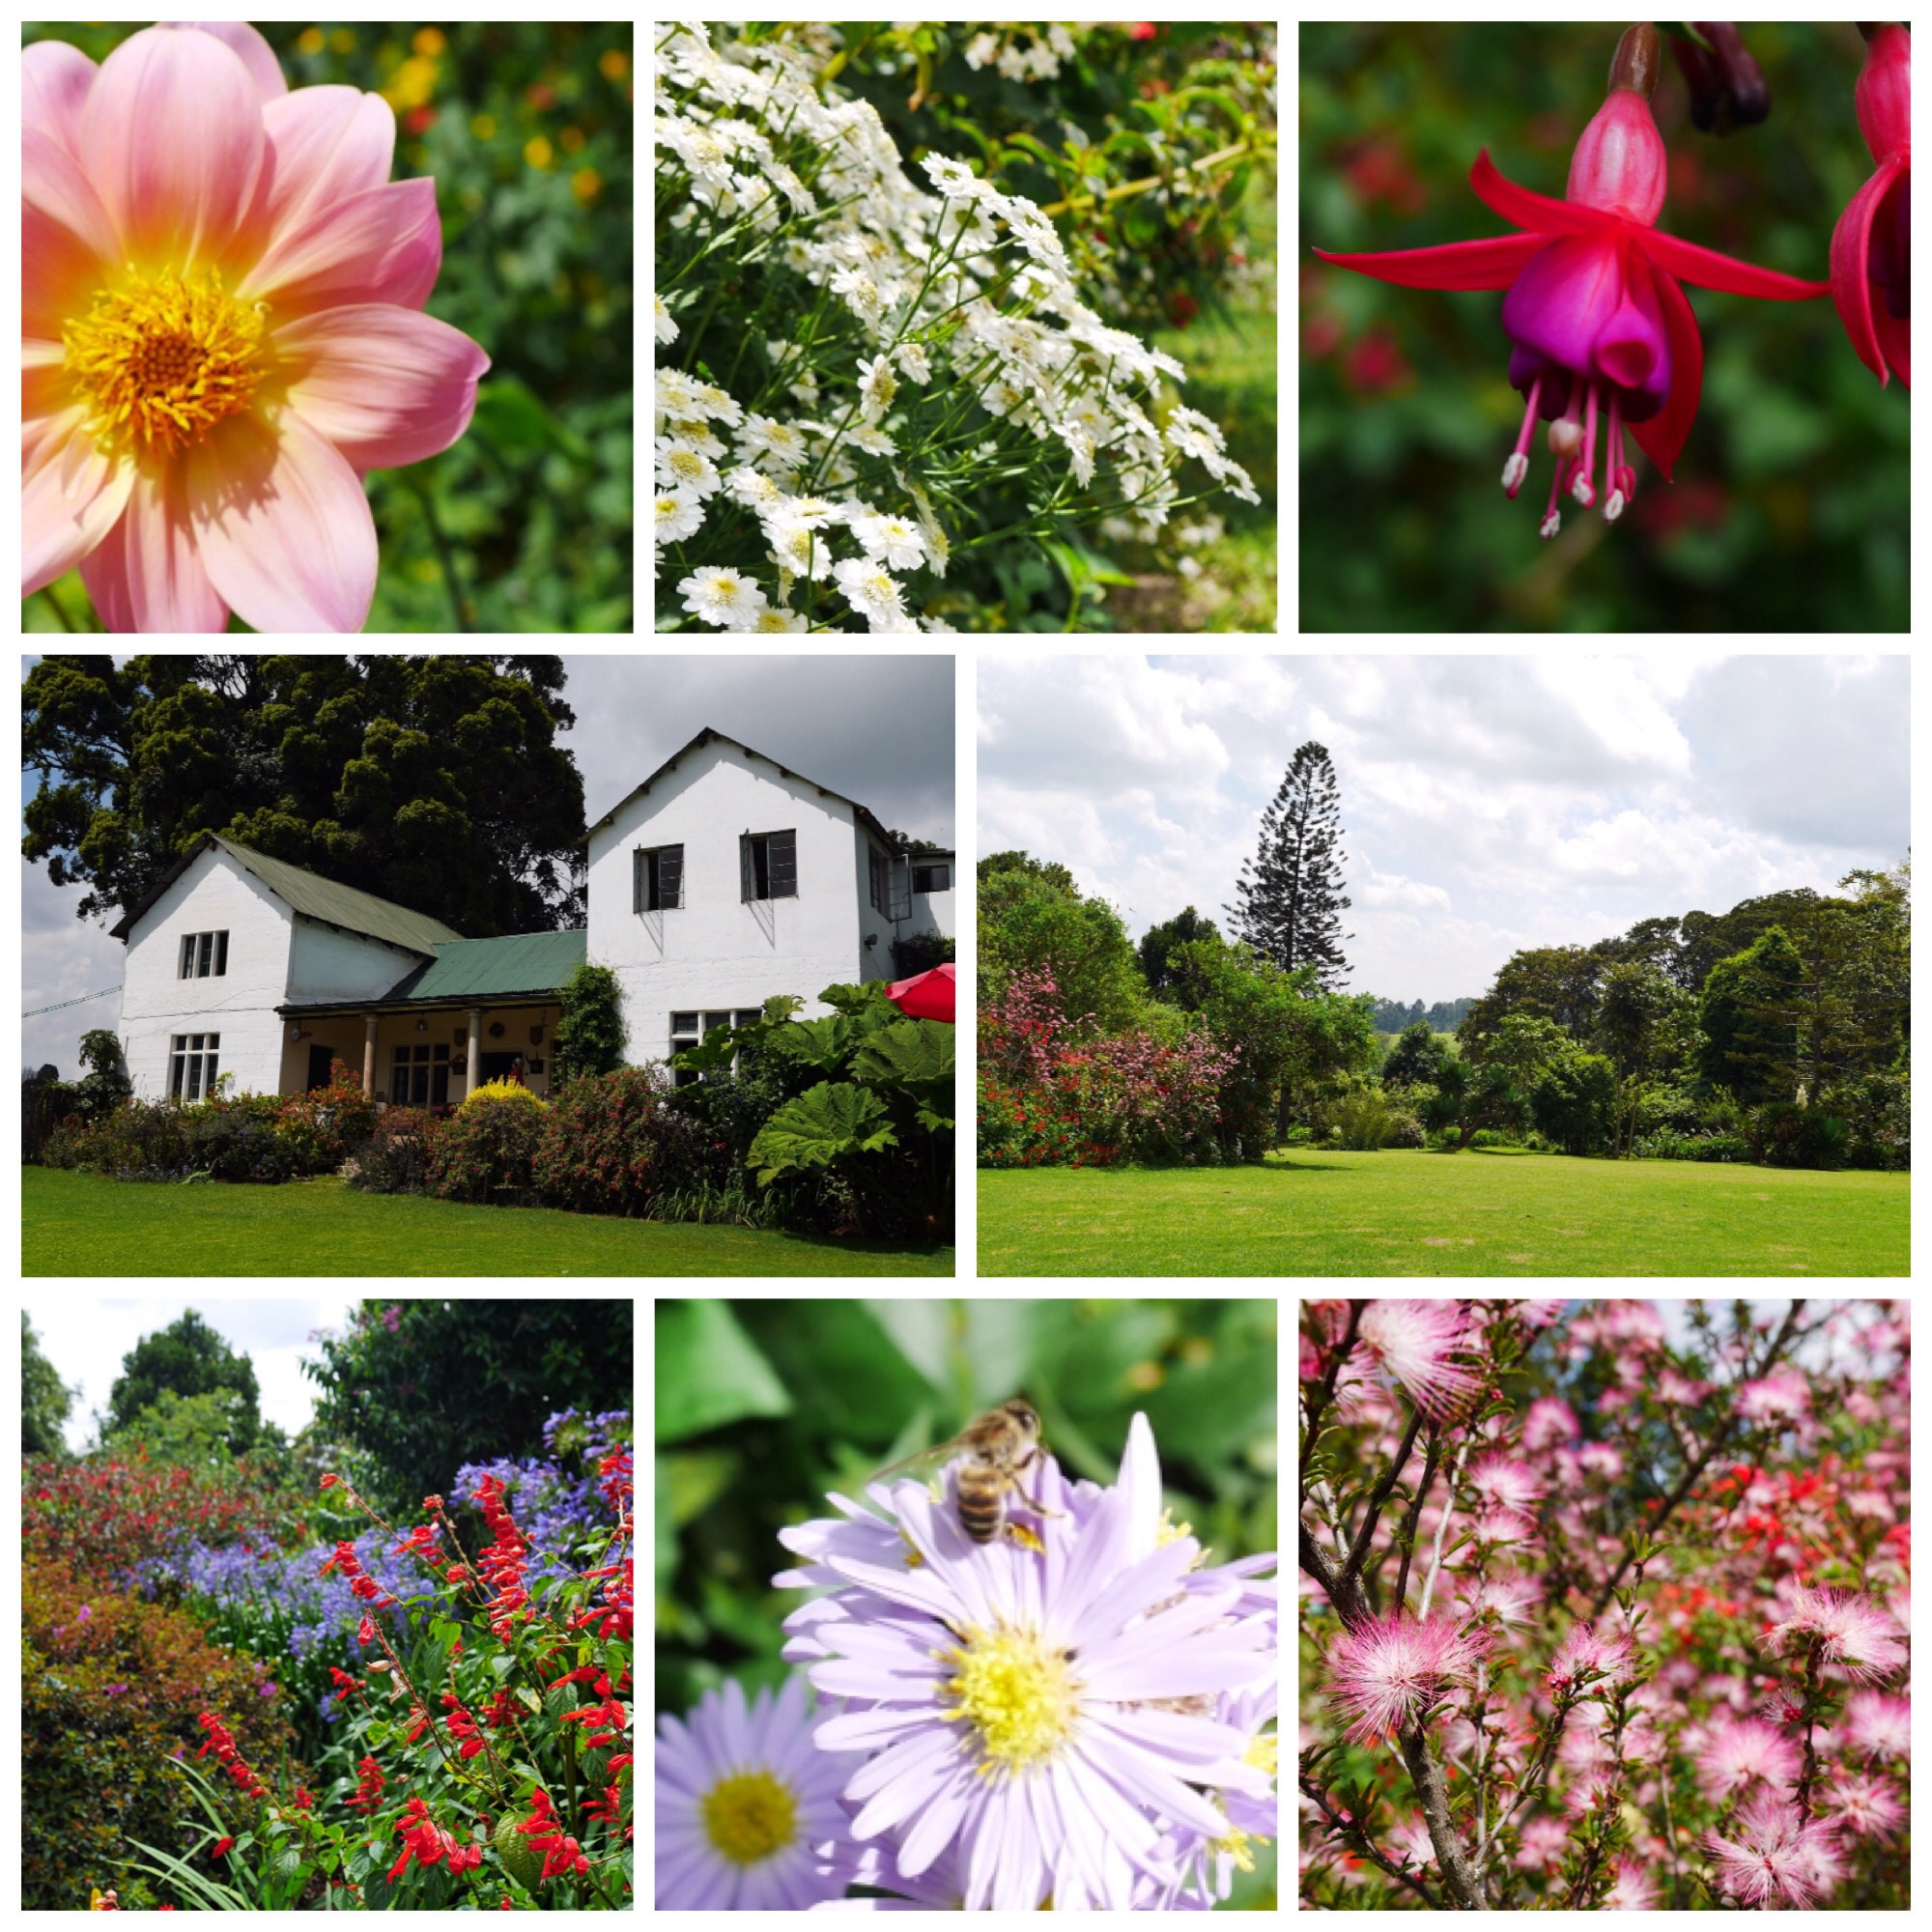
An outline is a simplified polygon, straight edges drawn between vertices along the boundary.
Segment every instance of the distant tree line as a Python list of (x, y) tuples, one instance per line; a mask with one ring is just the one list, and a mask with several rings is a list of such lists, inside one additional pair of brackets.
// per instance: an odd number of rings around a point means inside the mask
[(1474, 995), (1452, 1001), (1438, 1001), (1425, 1008), (1419, 998), (1406, 1007), (1398, 1001), (1377, 998), (1372, 1009), (1373, 1023), (1378, 1033), (1397, 1034), (1413, 1025), (1423, 1024), (1435, 1033), (1454, 1034), (1467, 1014), (1478, 1003)]

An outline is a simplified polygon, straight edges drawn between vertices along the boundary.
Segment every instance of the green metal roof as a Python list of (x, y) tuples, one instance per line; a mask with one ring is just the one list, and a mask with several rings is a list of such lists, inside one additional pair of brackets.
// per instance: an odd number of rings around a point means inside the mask
[(217, 846), (298, 914), (422, 954), (433, 954), (440, 945), (461, 940), (461, 935), (438, 920), (351, 887), (342, 885), (208, 833), (165, 876), (153, 895), (113, 928), (114, 936), (125, 938), (135, 923), (208, 843)]
[(469, 998), (493, 999), (533, 994), (554, 995), (586, 956), (586, 931), (579, 929), (521, 934), (490, 939), (459, 940), (439, 945), (436, 959), (412, 973), (384, 996), (384, 1003), (401, 1001), (425, 1002)]

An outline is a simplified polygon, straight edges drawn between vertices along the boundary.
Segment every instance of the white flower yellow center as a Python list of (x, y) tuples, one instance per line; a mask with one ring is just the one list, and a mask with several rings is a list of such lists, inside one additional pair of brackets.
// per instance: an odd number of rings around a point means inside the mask
[(674, 449), (667, 452), (667, 466), (683, 480), (702, 481), (704, 469), (703, 460), (696, 451), (685, 449)]
[(1070, 1735), (1079, 1705), (1079, 1689), (1064, 1654), (1049, 1649), (1035, 1633), (1003, 1630), (988, 1634), (970, 1633), (962, 1648), (942, 1655), (958, 1667), (944, 1689), (957, 1701), (946, 1720), (965, 1722), (973, 1732), (984, 1759), (983, 1773), (1020, 1771), (1056, 1753)]
[(700, 1814), (709, 1842), (727, 1861), (746, 1866), (753, 1865), (791, 1845), (796, 1839), (797, 1804), (792, 1792), (768, 1772), (760, 1771), (726, 1776), (711, 1788), (701, 1800)]
[(743, 580), (730, 573), (721, 573), (713, 579), (709, 587), (711, 596), (722, 604), (735, 604), (745, 593), (747, 586)]
[(66, 369), (92, 409), (88, 429), (102, 443), (121, 449), (138, 441), (140, 455), (175, 456), (189, 444), (202, 442), (215, 424), (249, 408), (264, 373), (263, 341), (267, 327), (267, 305), (240, 303), (223, 292), (218, 270), (210, 268), (187, 279), (170, 273), (151, 280), (130, 270), (117, 290), (97, 292), (89, 314), (65, 325)]

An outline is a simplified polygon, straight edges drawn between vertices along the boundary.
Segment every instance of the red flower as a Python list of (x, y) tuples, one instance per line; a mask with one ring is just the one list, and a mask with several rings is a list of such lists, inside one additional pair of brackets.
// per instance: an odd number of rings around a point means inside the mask
[(1833, 232), (1831, 253), (1833, 298), (1855, 351), (1885, 385), (1893, 371), (1910, 387), (1910, 33), (1905, 27), (1888, 23), (1872, 35), (1855, 94), (1858, 120), (1877, 168), (1841, 213)]
[(1155, 38), (1158, 30), (1156, 23), (1150, 21), (1138, 21), (1129, 24), (1129, 38), (1142, 43)]
[(225, 1856), (234, 1848), (235, 1841), (232, 1836), (224, 1836), (210, 1847), (210, 1856), (216, 1859)]

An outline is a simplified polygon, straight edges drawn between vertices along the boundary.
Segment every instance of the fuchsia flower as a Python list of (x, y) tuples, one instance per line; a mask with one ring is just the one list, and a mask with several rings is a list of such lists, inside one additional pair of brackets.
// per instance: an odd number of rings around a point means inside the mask
[(1910, 33), (1903, 25), (1886, 24), (1871, 36), (1854, 98), (1861, 130), (1878, 166), (1839, 217), (1831, 242), (1831, 293), (1856, 354), (1886, 384), (1892, 371), (1910, 387)]
[(468, 428), (488, 356), (468, 336), (421, 312), (441, 265), (441, 237), (433, 181), (390, 182), (394, 115), (381, 97), (335, 85), (290, 92), (266, 39), (245, 22), (152, 27), (123, 42), (99, 67), (63, 42), (38, 42), (23, 53), (23, 594), (32, 594), (77, 565), (102, 620), (113, 632), (221, 632), (233, 608), (258, 632), (357, 632), (369, 614), (378, 545), (360, 476), (373, 468), (417, 462), (450, 446)]
[(1469, 177), (1479, 198), (1525, 234), (1386, 253), (1319, 254), (1323, 260), (1398, 285), (1433, 289), (1507, 290), (1500, 319), (1513, 345), (1508, 380), (1527, 398), (1521, 432), (1503, 470), (1503, 488), (1514, 499), (1529, 472), (1529, 443), (1539, 419), (1550, 421), (1547, 443), (1557, 462), (1541, 533), (1547, 539), (1560, 528), (1559, 497), (1568, 495), (1586, 508), (1598, 501), (1598, 453), (1604, 450), (1604, 517), (1613, 522), (1632, 500), (1635, 480), (1622, 442), (1625, 429), (1669, 480), (1699, 405), (1702, 352), (1696, 322), (1678, 281), (1764, 298), (1805, 299), (1831, 293), (1831, 282), (1808, 282), (1741, 262), (1655, 230), (1666, 185), (1666, 156), (1648, 105), (1660, 56), (1656, 30), (1642, 22), (1625, 32), (1612, 64), (1607, 98), (1577, 142), (1562, 202), (1532, 192), (1502, 178), (1483, 149)]
[(1439, 1616), (1421, 1621), (1402, 1615), (1391, 1621), (1366, 1621), (1341, 1634), (1328, 1655), (1331, 1696), (1350, 1721), (1345, 1734), (1350, 1741), (1365, 1745), (1388, 1740), (1421, 1718), (1451, 1687), (1467, 1681), (1488, 1641), (1481, 1631), (1460, 1631), (1452, 1620)]

